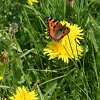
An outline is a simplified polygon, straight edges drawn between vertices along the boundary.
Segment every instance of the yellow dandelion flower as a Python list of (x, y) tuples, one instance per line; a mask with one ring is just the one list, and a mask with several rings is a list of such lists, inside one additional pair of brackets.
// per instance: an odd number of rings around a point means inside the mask
[(19, 87), (16, 89), (16, 93), (14, 94), (12, 94), (14, 95), (10, 97), (10, 100), (38, 100), (37, 94), (36, 94), (34, 90), (30, 92), (31, 91), (29, 91), (23, 86), (24, 87)]
[(49, 60), (52, 59), (56, 58), (57, 57), (58, 59), (62, 59), (63, 61), (68, 63), (69, 61), (69, 59), (73, 59), (73, 57), (76, 61), (77, 60), (82, 56), (83, 49), (81, 45), (80, 46), (80, 42), (79, 39), (83, 39), (83, 35), (82, 31), (83, 31), (81, 28), (74, 24), (75, 25), (72, 25), (66, 21), (61, 21), (60, 23), (63, 25), (65, 25), (70, 28), (70, 33), (69, 31), (68, 35), (66, 35), (59, 41), (58, 42), (53, 40), (48, 43), (46, 48), (44, 48), (44, 54), (48, 54), (46, 55), (49, 56)]
[(0, 76), (0, 80), (3, 80), (3, 76)]
[(36, 0), (29, 0), (26, 2), (30, 5), (33, 5), (33, 3), (38, 3), (38, 1)]

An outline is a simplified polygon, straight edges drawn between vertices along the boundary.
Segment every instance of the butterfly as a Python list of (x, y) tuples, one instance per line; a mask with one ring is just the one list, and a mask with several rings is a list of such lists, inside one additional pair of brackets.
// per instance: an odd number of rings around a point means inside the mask
[(48, 27), (48, 31), (50, 38), (56, 41), (59, 41), (60, 40), (66, 35), (70, 32), (70, 28), (65, 25), (67, 24), (63, 25), (60, 23), (60, 22), (53, 19), (49, 17), (47, 19)]

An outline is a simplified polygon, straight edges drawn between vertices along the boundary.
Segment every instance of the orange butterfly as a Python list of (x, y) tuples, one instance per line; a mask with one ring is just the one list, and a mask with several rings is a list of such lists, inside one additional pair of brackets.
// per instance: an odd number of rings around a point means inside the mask
[(53, 19), (49, 17), (47, 19), (48, 26), (49, 36), (50, 36), (52, 40), (53, 38), (56, 42), (57, 41), (61, 40), (64, 36), (70, 32), (69, 26), (68, 28), (66, 25), (62, 25), (60, 22), (56, 21)]

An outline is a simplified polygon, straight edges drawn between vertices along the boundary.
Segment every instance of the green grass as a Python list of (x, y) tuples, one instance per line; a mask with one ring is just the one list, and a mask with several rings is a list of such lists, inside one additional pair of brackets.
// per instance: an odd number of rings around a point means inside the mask
[[(38, 0), (40, 1), (36, 4), (32, 4), (34, 5), (32, 6), (27, 5), (26, 0), (22, 2), (20, 1), (22, 0), (1, 0), (0, 5), (0, 60), (0, 75), (4, 75), (4, 79), (0, 82), (0, 100), (4, 97), (8, 99), (10, 95), (11, 97), (11, 92), (16, 89), (17, 86), (21, 86), (23, 85), (27, 86), (30, 90), (34, 89), (36, 90), (38, 94), (39, 100), (100, 100), (100, 47), (100, 39), (99, 41), (100, 33), (100, 1), (98, 0), (74, 0), (73, 7), (71, 8), (66, 2), (66, 0)], [(49, 16), (59, 21), (61, 20), (65, 20), (71, 23), (76, 24), (84, 29), (84, 40), (81, 40), (84, 50), (83, 56), (80, 60), (80, 61), (75, 62), (76, 64), (72, 63), (74, 62), (65, 63), (61, 60), (56, 59), (50, 60), (49, 61), (47, 56), (43, 54), (43, 50), (46, 46), (46, 45), (49, 40), (50, 39), (47, 39), (45, 34), (47, 26), (46, 21), (46, 17), (48, 17)], [(12, 38), (10, 38), (9, 33), (9, 28), (13, 29), (12, 23), (17, 23), (18, 25), (18, 31), (14, 34)], [(4, 50), (8, 52), (8, 57), (7, 62), (3, 63), (1, 58), (3, 49)]]

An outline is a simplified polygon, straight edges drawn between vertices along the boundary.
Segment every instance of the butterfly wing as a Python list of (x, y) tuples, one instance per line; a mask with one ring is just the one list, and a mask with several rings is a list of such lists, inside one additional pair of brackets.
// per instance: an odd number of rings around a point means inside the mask
[[(66, 26), (64, 25), (63, 27), (61, 24), (61, 26), (57, 28), (56, 26), (54, 30), (55, 35), (55, 39), (58, 40), (62, 39), (66, 34)], [(59, 23), (58, 22), (58, 24), (59, 24)]]
[(65, 26), (67, 25), (61, 26), (63, 25), (59, 22), (54, 20), (54, 19), (49, 18), (47, 19), (48, 25), (49, 31), (48, 29), (49, 33), (49, 36), (53, 39), (57, 41), (58, 41), (64, 37), (68, 32), (69, 34), (68, 27)]

